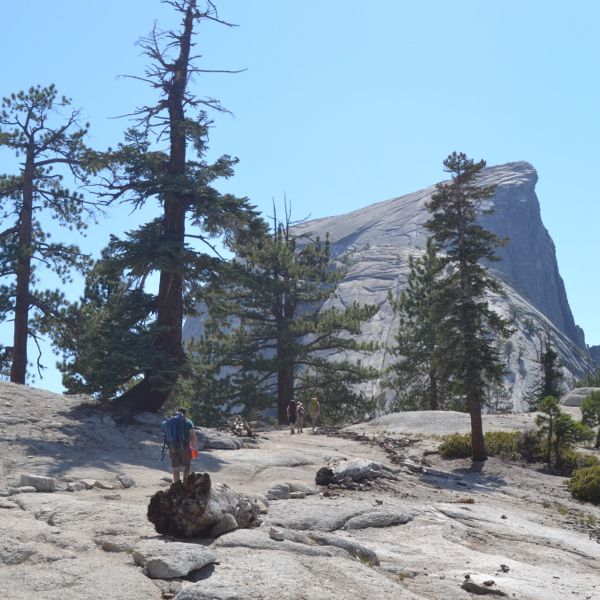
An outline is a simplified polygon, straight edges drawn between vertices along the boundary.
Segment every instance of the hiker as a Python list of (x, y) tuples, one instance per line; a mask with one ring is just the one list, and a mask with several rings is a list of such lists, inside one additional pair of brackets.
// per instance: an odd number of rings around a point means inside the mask
[(310, 417), (311, 419), (313, 433), (315, 430), (316, 423), (320, 415), (320, 404), (316, 397), (312, 397), (310, 401), (309, 410)]
[(291, 430), (291, 434), (295, 434), (295, 430), (294, 432), (297, 416), (297, 410), (298, 404), (293, 400), (291, 400), (287, 408), (287, 413), (288, 421)]
[(194, 424), (191, 420), (186, 418), (186, 408), (179, 408), (178, 411), (183, 417), (183, 435), (182, 439), (169, 444), (169, 455), (172, 461), (173, 475), (173, 481), (176, 482), (180, 480), (180, 468), (184, 467), (183, 478), (184, 483), (191, 471), (191, 449), (197, 449), (197, 440), (194, 428)]
[(305, 410), (301, 402), (298, 402), (297, 407), (296, 429), (297, 433), (303, 433), (304, 417)]

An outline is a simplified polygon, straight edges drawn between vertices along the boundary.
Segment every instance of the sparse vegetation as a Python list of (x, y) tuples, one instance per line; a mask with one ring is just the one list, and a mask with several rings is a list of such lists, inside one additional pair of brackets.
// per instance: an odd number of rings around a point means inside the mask
[[(487, 451), (490, 456), (498, 456), (509, 459), (514, 460), (521, 456), (521, 432), (486, 432), (484, 435), (484, 440)], [(440, 455), (445, 458), (469, 458), (472, 454), (472, 444), (471, 433), (465, 434), (454, 434), (450, 436), (446, 436), (439, 448)]]
[(568, 484), (569, 489), (573, 497), (581, 500), (593, 502), (600, 502), (600, 464), (595, 466), (579, 469), (574, 472), (572, 477)]

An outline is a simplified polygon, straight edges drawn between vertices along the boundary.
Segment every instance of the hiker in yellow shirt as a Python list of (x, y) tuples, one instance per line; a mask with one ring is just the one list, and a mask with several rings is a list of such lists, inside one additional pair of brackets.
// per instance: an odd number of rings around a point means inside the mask
[(318, 419), (320, 415), (320, 404), (316, 397), (312, 397), (310, 401), (309, 409), (310, 419), (311, 417), (312, 429), (314, 433), (316, 425)]

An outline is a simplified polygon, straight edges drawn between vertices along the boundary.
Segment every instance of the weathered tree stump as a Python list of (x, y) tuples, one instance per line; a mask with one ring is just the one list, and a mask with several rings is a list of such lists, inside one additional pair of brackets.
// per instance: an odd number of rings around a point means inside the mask
[(192, 473), (184, 482), (180, 481), (172, 484), (168, 490), (160, 490), (150, 499), (147, 515), (150, 522), (154, 525), (157, 532), (162, 535), (181, 538), (200, 537), (217, 537), (227, 531), (239, 528), (248, 528), (261, 525), (260, 512), (257, 503), (245, 494), (238, 494), (223, 484), (212, 485), (209, 474)]

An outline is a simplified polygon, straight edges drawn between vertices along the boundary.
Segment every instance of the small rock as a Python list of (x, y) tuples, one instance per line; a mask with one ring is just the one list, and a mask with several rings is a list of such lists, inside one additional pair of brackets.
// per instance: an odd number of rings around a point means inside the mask
[(67, 485), (67, 491), (72, 492), (78, 492), (86, 489), (86, 485), (82, 482), (69, 482)]
[(117, 479), (125, 489), (127, 489), (135, 486), (136, 485), (135, 480), (131, 477), (127, 475), (123, 474), (118, 474)]
[(117, 493), (112, 493), (114, 494), (106, 494), (102, 497), (105, 499), (108, 500), (120, 500), (122, 499), (121, 495)]
[(105, 425), (112, 427), (116, 427), (116, 423), (113, 418), (107, 415), (108, 416), (103, 417), (102, 422)]
[(307, 496), (306, 492), (299, 491), (295, 491), (290, 493), (290, 499), (303, 499), (307, 497)]
[(112, 483), (106, 482), (100, 480), (96, 480), (93, 487), (100, 488), (98, 489), (112, 490), (114, 489), (114, 485)]
[(280, 528), (271, 527), (269, 531), (269, 534), (270, 538), (276, 541), (284, 541), (284, 535), (283, 530), (279, 529)]
[(15, 495), (23, 493), (34, 493), (37, 491), (35, 487), (31, 486), (21, 486), (17, 488), (9, 488), (9, 494), (11, 495)]
[(102, 550), (109, 552), (131, 552), (135, 543), (135, 538), (131, 537), (124, 537), (116, 537), (112, 539), (108, 539), (102, 540), (101, 545)]
[(296, 482), (287, 482), (290, 488), (290, 492), (303, 492), (307, 495), (315, 495), (319, 493), (319, 488), (313, 485), (309, 485), (304, 483), (295, 481)]
[(290, 486), (286, 483), (277, 484), (269, 490), (266, 497), (270, 500), (289, 499), (290, 497)]
[(495, 581), (493, 580), (487, 580), (483, 582), (483, 586), (484, 585), (489, 587), (494, 585), (495, 583)]
[(20, 487), (29, 486), (33, 486), (37, 492), (55, 492), (57, 485), (57, 481), (55, 478), (30, 474), (21, 474), (20, 479)]
[(510, 568), (506, 565), (505, 564), (501, 564), (500, 566), (501, 570), (505, 573), (509, 572)]

